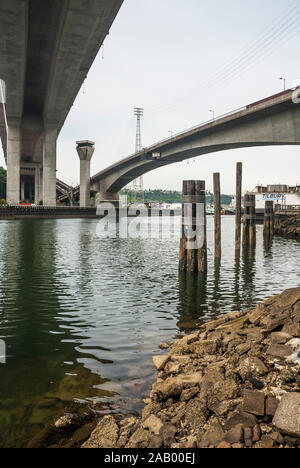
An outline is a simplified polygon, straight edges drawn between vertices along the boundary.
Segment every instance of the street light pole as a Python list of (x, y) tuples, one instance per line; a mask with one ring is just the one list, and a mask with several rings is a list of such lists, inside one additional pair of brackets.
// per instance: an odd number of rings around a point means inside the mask
[(283, 81), (284, 85), (284, 91), (286, 91), (286, 79), (284, 77), (280, 77), (282, 78), (278, 78), (282, 81)]
[(210, 110), (210, 114), (211, 112), (213, 116), (213, 120), (215, 120), (215, 111), (214, 110)]

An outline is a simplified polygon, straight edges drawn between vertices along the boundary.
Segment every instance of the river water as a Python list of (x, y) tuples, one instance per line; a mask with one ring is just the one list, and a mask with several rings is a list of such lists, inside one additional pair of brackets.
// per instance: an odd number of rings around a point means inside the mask
[(178, 268), (179, 229), (175, 229), (174, 238), (154, 239), (101, 239), (97, 234), (97, 219), (0, 221), (0, 339), (6, 343), (7, 363), (0, 365), (0, 447), (22, 447), (49, 421), (74, 401), (83, 402), (97, 401), (111, 404), (114, 411), (128, 414), (141, 408), (141, 399), (148, 393), (155, 376), (151, 357), (158, 352), (158, 344), (172, 339), (203, 321), (231, 311), (246, 309), (260, 301), (289, 287), (300, 286), (300, 243), (275, 238), (271, 246), (264, 245), (262, 227), (258, 226), (257, 247), (255, 251), (242, 253), (239, 258), (234, 255), (234, 217), (222, 217), (223, 254), (221, 264), (215, 264), (213, 256), (213, 218), (209, 217), (208, 223), (209, 271), (207, 279), (179, 276)]

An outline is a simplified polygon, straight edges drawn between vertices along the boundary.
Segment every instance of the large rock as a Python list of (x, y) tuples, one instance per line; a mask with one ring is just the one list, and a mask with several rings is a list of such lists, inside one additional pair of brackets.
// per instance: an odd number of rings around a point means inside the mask
[(152, 387), (151, 398), (157, 401), (163, 401), (168, 399), (171, 397), (176, 397), (180, 396), (183, 390), (187, 388), (193, 387), (200, 384), (202, 377), (202, 373), (194, 373), (188, 375), (182, 374), (177, 377), (173, 377), (169, 378), (162, 382), (155, 383)]
[(257, 425), (257, 421), (256, 417), (252, 414), (251, 414), (238, 410), (228, 415), (228, 418), (225, 424), (225, 427), (227, 431), (228, 431), (238, 425), (241, 425), (245, 427), (253, 427)]
[(169, 355), (163, 355), (161, 356), (153, 356), (152, 359), (153, 363), (158, 371), (162, 370), (165, 366), (168, 361), (169, 361), (170, 357)]
[(212, 421), (209, 425), (208, 429), (203, 439), (203, 441), (207, 441), (210, 445), (214, 445), (218, 442), (219, 443), (223, 440), (224, 436), (224, 431), (222, 427), (217, 421)]
[(250, 375), (248, 374), (259, 377), (264, 375), (267, 374), (268, 370), (264, 363), (258, 358), (256, 357), (247, 357), (243, 359), (242, 359), (239, 365), (238, 369), (239, 373), (244, 380)]
[(140, 428), (135, 431), (129, 440), (125, 448), (133, 449), (142, 448), (161, 448), (162, 444), (162, 440), (160, 436), (155, 435), (148, 431), (140, 427)]
[(232, 445), (236, 443), (242, 443), (244, 440), (244, 433), (243, 426), (241, 425), (237, 425), (229, 431), (227, 433), (224, 438), (224, 440)]
[(243, 409), (245, 412), (253, 414), (259, 416), (264, 416), (265, 412), (265, 397), (264, 393), (259, 391), (245, 390), (244, 394), (244, 398)]
[(163, 426), (163, 424), (161, 420), (159, 418), (152, 414), (147, 419), (143, 424), (143, 427), (150, 430), (150, 431), (156, 435), (160, 435), (160, 430)]
[(87, 442), (83, 444), (82, 448), (115, 448), (117, 445), (119, 430), (118, 426), (115, 420), (112, 416), (105, 416), (99, 423), (96, 428), (92, 433), (90, 437)]
[(289, 393), (284, 395), (280, 403), (273, 419), (273, 423), (278, 430), (284, 433), (295, 437), (300, 438), (300, 393)]
[(268, 347), (267, 352), (267, 354), (274, 357), (281, 358), (285, 358), (289, 356), (293, 353), (293, 348), (289, 346), (276, 344), (272, 344)]

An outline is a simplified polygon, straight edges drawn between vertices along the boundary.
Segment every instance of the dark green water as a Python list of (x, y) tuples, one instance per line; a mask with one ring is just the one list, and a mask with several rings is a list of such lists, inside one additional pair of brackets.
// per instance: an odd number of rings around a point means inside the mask
[(96, 234), (97, 220), (58, 220), (0, 221), (0, 338), (7, 343), (7, 363), (0, 366), (0, 447), (25, 446), (32, 436), (64, 408), (74, 401), (91, 401), (112, 402), (115, 411), (124, 412), (137, 411), (141, 406), (141, 398), (147, 394), (155, 375), (151, 360), (160, 342), (173, 339), (178, 333), (195, 326), (203, 320), (234, 310), (245, 309), (283, 289), (300, 285), (300, 244), (277, 238), (269, 249), (263, 246), (262, 228), (258, 227), (258, 244), (255, 252), (235, 258), (234, 247), (234, 219), (226, 216), (223, 220), (223, 257), (220, 265), (215, 265), (212, 253), (213, 219), (208, 219), (209, 255), (209, 273), (206, 280), (180, 277), (177, 271), (179, 234), (174, 239), (150, 240), (99, 239)]

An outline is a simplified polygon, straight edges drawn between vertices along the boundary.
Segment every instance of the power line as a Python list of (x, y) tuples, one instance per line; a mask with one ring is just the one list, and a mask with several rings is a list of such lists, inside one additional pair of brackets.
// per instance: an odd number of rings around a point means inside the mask
[(185, 101), (193, 95), (194, 98), (195, 93), (208, 87), (216, 86), (217, 83), (222, 83), (225, 81), (236, 75), (237, 71), (240, 73), (245, 67), (249, 68), (249, 65), (260, 59), (262, 55), (267, 53), (276, 46), (279, 40), (282, 41), (296, 31), (299, 25), (300, 4), (295, 5), (294, 3), (287, 9), (285, 7), (285, 13), (275, 20), (264, 32), (261, 37), (250, 46), (242, 48), (238, 54), (226, 63), (215, 73), (186, 95), (181, 98), (174, 104), (161, 106), (153, 110), (153, 112), (162, 112), (178, 106), (183, 101)]

